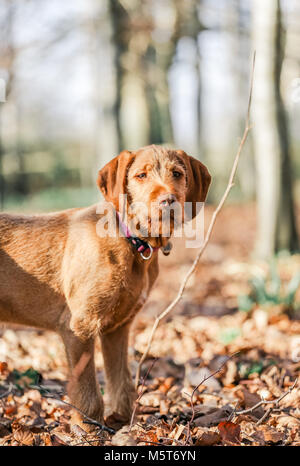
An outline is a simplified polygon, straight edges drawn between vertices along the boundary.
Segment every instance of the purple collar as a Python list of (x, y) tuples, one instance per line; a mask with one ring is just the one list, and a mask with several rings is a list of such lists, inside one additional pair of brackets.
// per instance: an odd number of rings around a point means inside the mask
[[(154, 248), (147, 242), (143, 240), (136, 236), (133, 236), (130, 231), (126, 224), (122, 221), (120, 213), (116, 211), (122, 231), (127, 240), (130, 242), (134, 249), (136, 249), (144, 260), (149, 260), (152, 256), (153, 252), (157, 251), (159, 248), (156, 247)], [(145, 256), (144, 253), (145, 251), (148, 255)]]

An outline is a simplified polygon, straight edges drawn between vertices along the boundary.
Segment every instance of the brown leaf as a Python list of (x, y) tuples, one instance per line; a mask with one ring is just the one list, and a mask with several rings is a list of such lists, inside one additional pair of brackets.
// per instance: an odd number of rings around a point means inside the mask
[(6, 372), (7, 372), (8, 368), (8, 366), (6, 362), (0, 362), (0, 373), (2, 374)]
[(214, 431), (208, 431), (204, 432), (201, 432), (201, 433), (197, 438), (195, 445), (198, 446), (212, 446), (217, 444), (221, 442), (221, 437), (219, 433)]
[(4, 412), (5, 412), (6, 416), (7, 415), (15, 414), (17, 411), (17, 406), (13, 405), (11, 405), (7, 407)]
[(51, 442), (52, 446), (68, 446), (68, 443), (67, 443), (57, 435), (56, 434), (52, 434), (51, 437)]
[(158, 407), (145, 406), (141, 406), (139, 405), (137, 409), (137, 414), (151, 414), (159, 411)]
[(149, 431), (145, 434), (147, 435), (143, 435), (138, 438), (139, 441), (143, 441), (144, 442), (148, 445), (153, 445), (153, 443), (159, 443), (159, 440), (157, 435), (155, 431)]
[(167, 415), (169, 411), (169, 407), (170, 403), (168, 400), (164, 400), (164, 399), (160, 401), (160, 414), (165, 415)]
[(45, 433), (45, 432), (40, 435), (41, 439), (42, 437), (42, 441), (43, 441), (45, 446), (52, 446), (51, 437), (49, 433)]
[(34, 444), (34, 435), (30, 431), (26, 429), (21, 428), (14, 432), (13, 436), (15, 440), (16, 441), (21, 445), (25, 445), (29, 446)]
[(281, 442), (285, 437), (284, 433), (276, 430), (272, 428), (267, 425), (263, 425), (263, 426), (258, 427), (255, 433), (251, 436), (254, 440), (259, 442), (262, 446), (266, 444), (271, 443), (275, 444)]
[(175, 427), (169, 435), (169, 437), (170, 439), (179, 440), (179, 439), (183, 433), (186, 427), (183, 425), (176, 425)]
[(2, 426), (6, 428), (7, 430), (11, 430), (12, 420), (7, 418), (1, 417), (0, 418), (0, 426)]
[[(241, 404), (244, 409), (247, 409), (252, 407), (262, 400), (261, 399), (257, 394), (249, 392), (245, 387), (243, 387), (235, 393), (240, 400)], [(250, 414), (254, 415), (257, 419), (261, 418), (264, 414), (264, 410), (262, 406), (261, 406), (257, 408)]]
[(174, 383), (175, 380), (174, 377), (167, 377), (164, 381), (159, 387), (158, 390), (165, 394), (168, 392)]
[(279, 387), (277, 386), (272, 377), (271, 377), (267, 374), (263, 373), (262, 375), (261, 373), (261, 380), (265, 382), (267, 385), (270, 391), (274, 396), (275, 397), (279, 397), (282, 393)]
[(218, 427), (221, 437), (223, 443), (236, 444), (240, 444), (240, 430), (241, 430), (239, 425), (228, 421), (219, 422)]
[(71, 428), (71, 432), (75, 435), (80, 438), (86, 436), (86, 431), (82, 429), (79, 425), (75, 424), (73, 424)]
[(10, 434), (10, 432), (6, 426), (0, 423), (0, 437), (4, 437)]
[(220, 408), (216, 408), (213, 412), (200, 417), (194, 420), (194, 425), (197, 426), (209, 427), (218, 425), (221, 422), (226, 420), (231, 413), (233, 409), (228, 405), (226, 405)]
[(23, 417), (30, 417), (34, 416), (34, 415), (28, 405), (24, 405), (20, 404), (18, 406), (18, 414), (17, 418), (20, 419)]
[(111, 440), (111, 444), (115, 446), (136, 446), (137, 442), (129, 431), (130, 428), (129, 425), (125, 425), (127, 426), (124, 426), (113, 436)]
[(118, 413), (115, 412), (105, 418), (105, 424), (109, 427), (115, 430), (118, 430), (127, 423), (128, 419)]
[(34, 433), (41, 433), (44, 431), (46, 424), (45, 419), (38, 416), (33, 419), (33, 420), (26, 424), (30, 427), (30, 430)]
[(277, 418), (276, 419), (277, 425), (278, 425), (282, 427), (295, 428), (300, 429), (300, 420), (295, 418), (296, 417), (285, 415), (281, 415)]
[(166, 399), (166, 397), (163, 393), (159, 391), (154, 391), (156, 392), (148, 392), (143, 394), (139, 401), (140, 405), (147, 406), (155, 407), (159, 407), (162, 399)]

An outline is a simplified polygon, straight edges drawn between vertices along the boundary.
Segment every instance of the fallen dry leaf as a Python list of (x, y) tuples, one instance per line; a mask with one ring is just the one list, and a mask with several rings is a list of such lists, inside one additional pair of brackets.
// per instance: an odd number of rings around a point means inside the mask
[(5, 437), (11, 433), (9, 429), (4, 425), (0, 423), (0, 435), (1, 439), (3, 437)]
[(167, 377), (164, 381), (158, 388), (158, 390), (165, 394), (168, 392), (174, 383), (175, 380), (174, 377)]
[(179, 440), (179, 439), (183, 433), (186, 428), (184, 425), (177, 425), (168, 436), (170, 439)]
[(218, 425), (221, 422), (226, 420), (231, 413), (233, 409), (228, 405), (226, 405), (220, 408), (215, 408), (215, 410), (209, 414), (207, 414), (203, 416), (201, 416), (194, 420), (194, 425), (197, 426), (209, 427)]
[(27, 445), (27, 446), (35, 444), (34, 443), (34, 435), (28, 430), (21, 428), (20, 428), (14, 432), (13, 435), (14, 440), (20, 444), (21, 445)]
[(7, 372), (8, 368), (8, 364), (5, 362), (0, 362), (0, 373), (2, 374), (6, 372)]
[[(243, 409), (247, 409), (252, 407), (261, 401), (261, 399), (257, 394), (253, 393), (252, 393), (244, 387), (242, 387), (242, 388), (236, 391), (236, 395), (239, 399), (242, 407)], [(264, 407), (260, 406), (250, 413), (250, 414), (254, 415), (257, 419), (261, 418), (264, 414)]]
[(208, 430), (208, 431), (201, 432), (201, 433), (197, 435), (197, 439), (195, 443), (196, 446), (212, 446), (217, 444), (221, 442), (221, 435), (217, 432)]
[(159, 407), (160, 414), (165, 415), (167, 415), (169, 411), (169, 407), (170, 403), (168, 400), (164, 400), (164, 399), (160, 401), (160, 409)]
[(111, 440), (111, 444), (115, 446), (135, 446), (138, 444), (137, 443), (133, 436), (130, 432), (130, 427), (129, 425), (125, 425), (114, 435), (113, 436)]
[(225, 444), (240, 444), (240, 433), (241, 429), (239, 425), (228, 421), (224, 421), (226, 422), (220, 422), (218, 425), (218, 429), (220, 433), (222, 441)]
[(10, 405), (12, 406), (7, 406), (9, 407), (5, 408), (5, 411), (4, 411), (6, 415), (11, 415), (16, 413), (18, 408), (17, 407), (16, 405)]
[(116, 413), (114, 412), (105, 418), (105, 424), (109, 427), (115, 430), (118, 430), (127, 423), (127, 418), (126, 418), (118, 413)]
[(161, 400), (167, 399), (166, 398), (165, 394), (159, 391), (154, 391), (156, 392), (151, 392), (143, 394), (139, 401), (140, 405), (144, 406), (159, 407), (160, 405)]
[(158, 407), (146, 406), (141, 406), (139, 405), (136, 412), (138, 413), (136, 414), (150, 414), (155, 413), (159, 411), (159, 409)]
[(255, 433), (251, 436), (254, 440), (259, 442), (261, 445), (270, 444), (275, 444), (281, 442), (285, 437), (284, 433), (276, 430), (267, 425), (264, 425), (257, 428)]
[(69, 444), (63, 440), (60, 436), (56, 434), (52, 434), (50, 438), (51, 438), (51, 442), (52, 446), (68, 446)]
[(285, 415), (281, 415), (276, 418), (276, 424), (280, 427), (296, 428), (300, 429), (300, 420), (295, 418), (296, 417)]

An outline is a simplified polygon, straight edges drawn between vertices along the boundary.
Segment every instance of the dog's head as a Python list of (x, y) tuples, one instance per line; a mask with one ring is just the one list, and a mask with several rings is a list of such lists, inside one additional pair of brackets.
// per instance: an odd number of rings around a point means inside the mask
[[(184, 202), (190, 203), (190, 217), (193, 218), (197, 214), (196, 203), (205, 201), (211, 178), (207, 168), (199, 161), (192, 157), (187, 155), (184, 151), (167, 149), (160, 146), (150, 145), (135, 152), (123, 151), (103, 168), (99, 172), (97, 183), (106, 201), (111, 202), (118, 211), (122, 213), (126, 207), (129, 221), (133, 220), (141, 237), (148, 239), (152, 236), (161, 236), (163, 231), (164, 219), (168, 219), (171, 234), (178, 218), (182, 221), (183, 215), (178, 215), (179, 211), (184, 212)], [(127, 195), (126, 204), (120, 205), (122, 199), (122, 195)], [(162, 245), (165, 241), (152, 241), (153, 245)], [(157, 233), (151, 235), (149, 231)]]

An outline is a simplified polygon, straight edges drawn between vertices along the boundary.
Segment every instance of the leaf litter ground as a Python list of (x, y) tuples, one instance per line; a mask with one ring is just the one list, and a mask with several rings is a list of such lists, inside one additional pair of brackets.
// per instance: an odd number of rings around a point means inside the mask
[[(227, 206), (221, 214), (211, 241), (195, 274), (191, 279), (180, 303), (159, 327), (155, 335), (149, 357), (143, 367), (143, 374), (150, 373), (139, 388), (139, 397), (135, 409), (135, 416), (131, 425), (122, 426), (123, 419), (114, 413), (106, 412), (106, 424), (117, 431), (114, 435), (97, 428), (87, 435), (79, 426), (70, 426), (71, 410), (66, 393), (68, 373), (64, 351), (60, 338), (54, 333), (20, 328), (2, 327), (0, 342), (0, 445), (35, 445), (46, 446), (69, 445), (235, 445), (300, 445), (300, 396), (299, 381), (292, 387), (300, 372), (300, 320), (285, 313), (279, 305), (265, 307), (256, 304), (249, 313), (238, 310), (238, 297), (250, 293), (249, 280), (253, 275), (266, 276), (269, 264), (252, 260), (251, 255), (255, 233), (254, 206)], [(162, 257), (159, 278), (142, 313), (136, 319), (130, 341), (130, 363), (134, 376), (140, 356), (145, 349), (155, 316), (174, 298), (181, 280), (192, 262), (196, 250), (184, 250), (182, 240), (176, 240), (173, 251), (168, 258)], [(278, 260), (278, 270), (283, 282), (291, 279), (300, 269), (300, 256), (284, 256)], [(102, 355), (97, 341), (96, 363), (98, 378), (105, 399), (105, 387)], [(208, 208), (206, 213), (208, 225), (212, 210)], [(194, 395), (192, 404), (191, 393), (200, 384)], [(299, 289), (296, 294), (296, 301), (300, 301)], [(270, 402), (282, 398), (277, 404)]]

